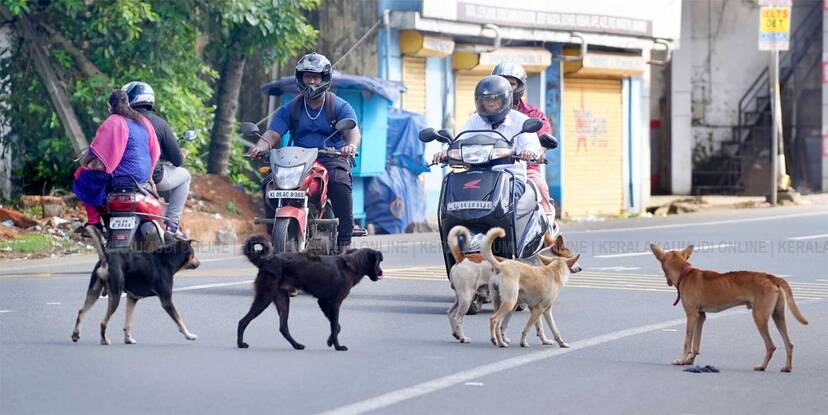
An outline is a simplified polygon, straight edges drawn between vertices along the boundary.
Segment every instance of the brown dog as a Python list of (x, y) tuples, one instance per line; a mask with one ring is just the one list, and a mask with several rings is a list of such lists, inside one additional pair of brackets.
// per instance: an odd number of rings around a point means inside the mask
[(743, 305), (752, 310), (753, 318), (766, 347), (765, 359), (753, 370), (764, 371), (776, 349), (768, 332), (768, 320), (772, 316), (786, 346), (787, 356), (786, 364), (780, 371), (789, 373), (792, 369), (792, 358), (793, 346), (789, 338), (786, 325), (784, 308), (786, 304), (796, 319), (805, 326), (809, 323), (800, 312), (794, 300), (790, 286), (785, 280), (765, 273), (745, 271), (730, 272), (723, 274), (712, 271), (693, 268), (688, 261), (694, 247), (690, 245), (680, 251), (665, 251), (651, 243), (650, 248), (662, 266), (668, 285), (676, 287), (678, 296), (674, 305), (681, 299), (687, 318), (686, 333), (682, 357), (672, 362), (675, 365), (691, 365), (699, 351), (702, 328), (708, 312), (718, 312), (733, 307)]
[(570, 273), (578, 272), (580, 268), (577, 264), (579, 256), (571, 257), (547, 257), (543, 255), (535, 256), (545, 265), (536, 266), (515, 260), (500, 260), (494, 257), (491, 247), (494, 239), (505, 236), (505, 231), (501, 228), (493, 228), (486, 235), (485, 243), (481, 247), (481, 254), (500, 274), (492, 279), (492, 285), (498, 285), (497, 294), (492, 294), (498, 298), (499, 305), (490, 319), (490, 334), (492, 343), (499, 347), (509, 347), (509, 342), (503, 334), (503, 317), (512, 312), (519, 301), (524, 301), (532, 313), (523, 330), (520, 343), (522, 347), (528, 347), (527, 337), (529, 329), (538, 322), (539, 318), (544, 315), (557, 343), (562, 347), (569, 347), (562, 338), (552, 316), (551, 309), (561, 289), (565, 285)]

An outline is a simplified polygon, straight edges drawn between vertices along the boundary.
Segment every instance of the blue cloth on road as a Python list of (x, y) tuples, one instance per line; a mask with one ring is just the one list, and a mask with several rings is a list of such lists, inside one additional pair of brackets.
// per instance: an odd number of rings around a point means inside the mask
[(696, 365), (684, 369), (683, 371), (693, 373), (718, 373), (721, 371), (713, 366), (707, 365), (703, 367)]

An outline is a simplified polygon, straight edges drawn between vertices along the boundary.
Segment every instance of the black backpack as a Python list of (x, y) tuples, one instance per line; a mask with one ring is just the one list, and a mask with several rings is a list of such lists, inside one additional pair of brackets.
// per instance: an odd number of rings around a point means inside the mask
[[(290, 101), (290, 112), (289, 127), (290, 137), (288, 146), (292, 146), (295, 138), (295, 129), (298, 124), (301, 112), (303, 109), (303, 95), (299, 94)], [(332, 129), (334, 127), (337, 121), (336, 117), (335, 104), (337, 96), (333, 93), (329, 91), (325, 91), (325, 98), (324, 109), (326, 113), (326, 117)]]

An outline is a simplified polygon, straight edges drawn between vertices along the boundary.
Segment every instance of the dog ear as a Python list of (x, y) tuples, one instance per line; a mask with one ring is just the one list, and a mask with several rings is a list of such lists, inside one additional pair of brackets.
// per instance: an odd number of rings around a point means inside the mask
[(689, 245), (681, 251), (681, 253), (682, 257), (686, 260), (689, 259), (689, 258), (693, 252), (694, 247), (693, 247), (692, 243), (691, 245)]
[(562, 235), (558, 235), (555, 241), (554, 247), (556, 248), (554, 249), (561, 250), (565, 248), (565, 246), (564, 239)]
[(653, 253), (658, 260), (661, 262), (665, 254), (663, 250), (661, 248), (654, 244), (650, 244), (650, 248)]
[(579, 254), (574, 257), (571, 257), (565, 260), (569, 268), (573, 268), (577, 263), (579, 259), (580, 255), (581, 254)]
[(555, 258), (543, 256), (544, 255), (538, 255), (539, 260), (545, 265), (548, 265), (554, 262)]

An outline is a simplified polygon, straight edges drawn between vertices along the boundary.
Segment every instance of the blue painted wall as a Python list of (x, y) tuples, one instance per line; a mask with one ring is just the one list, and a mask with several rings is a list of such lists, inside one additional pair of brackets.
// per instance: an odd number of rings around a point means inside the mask
[[(562, 117), (561, 109), (562, 95), (562, 72), (559, 60), (553, 59), (552, 63), (545, 72), (545, 112), (552, 128), (552, 135), (559, 140), (558, 148), (547, 152), (546, 180), (549, 187), (550, 196), (554, 199), (556, 206), (560, 207), (563, 200), (562, 181), (563, 169), (561, 157), (564, 144), (561, 133)], [(554, 56), (561, 55), (562, 46), (555, 44), (550, 44), (546, 46)]]

